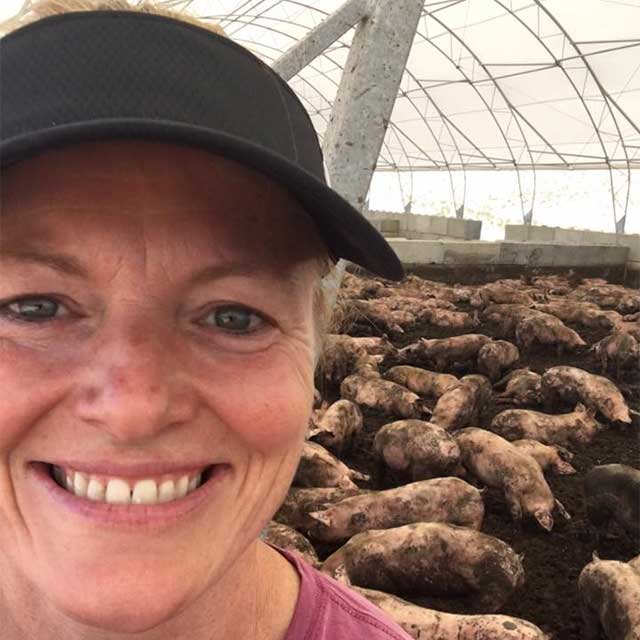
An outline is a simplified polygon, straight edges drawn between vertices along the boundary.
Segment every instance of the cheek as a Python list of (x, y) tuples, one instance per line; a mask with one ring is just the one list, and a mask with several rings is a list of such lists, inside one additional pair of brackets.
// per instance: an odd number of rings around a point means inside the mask
[(251, 363), (243, 364), (227, 362), (226, 366), (221, 366), (222, 362), (216, 364), (210, 372), (212, 383), (209, 393), (207, 403), (219, 419), (242, 440), (249, 450), (266, 455), (289, 448), (295, 443), (300, 443), (304, 436), (313, 401), (313, 365), (311, 353), (296, 358), (284, 353), (276, 353), (266, 357), (252, 358)]

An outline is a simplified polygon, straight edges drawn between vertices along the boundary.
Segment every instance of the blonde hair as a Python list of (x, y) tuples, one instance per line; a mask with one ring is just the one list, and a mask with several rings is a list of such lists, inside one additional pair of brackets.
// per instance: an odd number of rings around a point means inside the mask
[[(134, 11), (168, 17), (202, 27), (220, 35), (227, 35), (218, 23), (201, 20), (182, 11), (177, 11), (147, 0), (142, 0), (136, 4), (132, 4), (127, 0), (26, 0), (22, 9), (16, 16), (0, 25), (0, 35), (6, 34), (19, 28), (48, 17), (74, 12), (102, 10), (121, 11)], [(315, 355), (314, 365), (318, 363), (326, 334), (330, 331), (333, 314), (333, 306), (336, 296), (334, 291), (336, 284), (332, 279), (330, 273), (335, 265), (327, 253), (318, 259), (319, 280), (314, 293), (313, 304), (315, 323)]]
[(122, 11), (134, 11), (168, 17), (195, 25), (209, 30), (220, 35), (226, 36), (224, 29), (216, 22), (201, 20), (183, 11), (178, 11), (147, 0), (143, 0), (133, 5), (127, 0), (26, 0), (22, 8), (18, 14), (0, 25), (0, 34), (4, 35), (21, 27), (45, 18), (66, 13), (101, 10)]

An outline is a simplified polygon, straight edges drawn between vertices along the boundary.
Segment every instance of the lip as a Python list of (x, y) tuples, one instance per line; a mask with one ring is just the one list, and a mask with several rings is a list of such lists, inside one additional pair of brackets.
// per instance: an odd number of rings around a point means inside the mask
[(58, 459), (56, 460), (49, 460), (45, 462), (62, 468), (71, 469), (91, 475), (127, 478), (134, 479), (143, 479), (153, 476), (172, 475), (193, 474), (213, 464), (211, 460), (196, 461), (192, 463), (178, 465), (169, 463), (145, 462), (126, 464), (121, 464), (111, 461), (96, 461), (89, 463), (68, 459)]
[[(32, 477), (36, 484), (55, 505), (66, 511), (104, 526), (129, 528), (158, 529), (177, 523), (200, 508), (219, 493), (224, 480), (231, 472), (231, 466), (227, 464), (216, 464), (211, 467), (208, 480), (195, 490), (183, 497), (173, 501), (151, 505), (117, 505), (94, 501), (76, 496), (58, 486), (49, 473), (49, 464), (42, 462), (33, 462), (28, 465), (28, 476)], [(110, 469), (118, 466), (110, 464)], [(130, 471), (132, 467), (126, 467)]]

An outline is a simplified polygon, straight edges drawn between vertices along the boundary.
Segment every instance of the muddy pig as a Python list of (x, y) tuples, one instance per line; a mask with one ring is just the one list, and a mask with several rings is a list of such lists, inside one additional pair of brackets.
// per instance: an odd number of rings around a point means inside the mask
[(441, 327), (446, 327), (459, 330), (468, 330), (478, 325), (478, 322), (466, 312), (454, 311), (433, 307), (425, 318), (430, 325)]
[(461, 378), (459, 384), (442, 395), (436, 404), (430, 421), (448, 430), (459, 429), (469, 425), (478, 418), (484, 407), (492, 395), (492, 388), (488, 379), (481, 375), (469, 375)]
[(372, 529), (387, 529), (417, 522), (443, 522), (477, 529), (481, 528), (484, 512), (484, 503), (480, 491), (463, 480), (450, 477), (420, 481), (392, 489), (347, 498), (324, 509), (310, 514), (317, 522), (317, 526), (309, 532), (314, 539), (326, 542), (337, 542), (345, 540), (358, 533)]
[(631, 563), (600, 560), (595, 553), (593, 561), (584, 567), (578, 579), (583, 625), (583, 640), (598, 640), (603, 637), (609, 640), (640, 640), (640, 575)]
[(303, 446), (301, 458), (293, 480), (293, 485), (303, 487), (337, 487), (345, 489), (358, 488), (353, 481), (358, 480), (366, 481), (370, 479), (366, 474), (362, 474), (348, 467), (319, 444), (306, 441)]
[(546, 532), (551, 530), (554, 523), (552, 513), (555, 505), (565, 518), (571, 518), (560, 502), (555, 499), (537, 462), (531, 457), (521, 452), (508, 441), (493, 433), (477, 428), (468, 428), (457, 432), (454, 436), (460, 448), (463, 465), (479, 480), (488, 486), (502, 489), (513, 520), (518, 523), (525, 516), (532, 516)]
[(453, 473), (460, 464), (460, 454), (458, 446), (446, 430), (439, 426), (428, 422), (417, 420), (401, 420), (384, 425), (376, 434), (373, 444), (373, 449), (378, 459), (394, 471), (404, 472), (414, 480), (424, 480)]
[(399, 416), (405, 418), (419, 418), (423, 415), (425, 407), (420, 397), (403, 386), (381, 378), (371, 378), (358, 375), (353, 375), (344, 379), (340, 387), (341, 396), (358, 404), (381, 411), (388, 415)]
[(522, 406), (531, 405), (538, 405), (541, 401), (541, 376), (538, 374), (527, 369), (518, 369), (509, 373), (494, 385), (494, 389), (506, 385), (506, 390), (502, 393), (494, 395), (495, 403), (510, 403)]
[(403, 348), (398, 351), (398, 357), (400, 361), (407, 364), (422, 365), (433, 365), (437, 371), (442, 371), (456, 363), (475, 362), (479, 351), (483, 345), (491, 341), (488, 336), (480, 334), (468, 334), (442, 339), (422, 339)]
[(296, 553), (313, 566), (318, 564), (319, 560), (314, 548), (308, 540), (300, 533), (294, 529), (278, 522), (270, 521), (262, 532), (260, 538), (265, 542)]
[(525, 352), (529, 351), (532, 344), (537, 343), (544, 345), (556, 345), (557, 352), (560, 356), (565, 349), (574, 350), (578, 347), (586, 345), (585, 341), (573, 330), (568, 327), (558, 318), (549, 314), (541, 313), (529, 316), (519, 321), (516, 327), (516, 339), (518, 344)]
[(433, 372), (418, 367), (406, 365), (394, 366), (383, 374), (384, 378), (406, 387), (411, 391), (424, 397), (436, 400), (448, 390), (458, 384), (459, 380), (455, 376), (448, 374)]
[(325, 337), (322, 353), (318, 365), (318, 375), (327, 385), (338, 384), (347, 376), (357, 373), (364, 375), (378, 375), (378, 364), (385, 357), (381, 355), (372, 355), (352, 337), (347, 335), (330, 334)]
[(561, 401), (565, 403), (580, 402), (588, 407), (596, 409), (608, 420), (612, 422), (618, 421), (630, 424), (631, 420), (628, 407), (621, 393), (614, 383), (602, 376), (598, 376), (578, 368), (567, 366), (557, 366), (549, 369), (543, 374), (541, 384), (543, 400), (548, 408)]
[(506, 410), (496, 415), (491, 424), (490, 429), (508, 440), (529, 439), (536, 440), (547, 445), (557, 445), (569, 447), (579, 447), (588, 444), (598, 432), (600, 425), (594, 418), (595, 410), (586, 408), (583, 404), (578, 404), (573, 412), (564, 414), (553, 415), (531, 410), (519, 409)]
[(314, 424), (308, 434), (308, 438), (320, 444), (338, 455), (351, 444), (353, 437), (363, 429), (363, 418), (362, 413), (358, 405), (348, 400), (341, 399), (332, 404)]
[(593, 345), (590, 350), (600, 362), (602, 373), (606, 373), (611, 363), (615, 364), (616, 377), (620, 378), (621, 370), (627, 368), (633, 368), (637, 369), (640, 365), (640, 346), (637, 341), (632, 335), (625, 333), (614, 332)]
[(277, 522), (304, 532), (308, 531), (310, 527), (315, 526), (315, 521), (309, 517), (309, 513), (318, 510), (324, 505), (340, 501), (345, 498), (366, 492), (354, 486), (348, 489), (343, 489), (332, 487), (322, 487), (306, 488), (290, 487), (280, 507), (273, 518)]
[(636, 546), (640, 549), (640, 471), (629, 466), (621, 464), (608, 464), (594, 467), (587, 474), (584, 481), (584, 489), (588, 519), (596, 527), (599, 536), (608, 531), (610, 526), (615, 523), (629, 535)]
[(509, 616), (492, 614), (482, 615), (460, 615), (442, 612), (415, 605), (400, 598), (380, 591), (351, 586), (351, 588), (377, 606), (400, 625), (410, 636), (417, 640), (550, 640), (549, 636), (536, 626), (527, 621)]
[(519, 360), (519, 351), (517, 347), (508, 341), (499, 340), (486, 343), (480, 350), (478, 354), (478, 370), (481, 374), (485, 374), (492, 382), (498, 381), (501, 376), (503, 371), (513, 366)]
[(539, 465), (543, 472), (550, 470), (559, 475), (569, 475), (574, 474), (578, 471), (567, 461), (573, 459), (573, 454), (563, 447), (559, 446), (546, 445), (536, 440), (526, 439), (522, 439), (511, 442), (520, 451), (532, 457)]
[(510, 546), (498, 539), (469, 528), (439, 523), (415, 523), (391, 529), (366, 531), (355, 535), (343, 546), (326, 559), (320, 570), (343, 583), (401, 594), (406, 593), (440, 596), (471, 595), (469, 605), (471, 611), (490, 613), (502, 607), (517, 588), (521, 587), (524, 581), (524, 570), (520, 559)]

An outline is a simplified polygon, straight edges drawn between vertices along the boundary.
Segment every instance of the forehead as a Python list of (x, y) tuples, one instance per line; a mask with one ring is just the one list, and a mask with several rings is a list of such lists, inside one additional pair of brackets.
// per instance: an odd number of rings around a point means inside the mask
[(3, 175), (0, 251), (14, 250), (22, 244), (73, 247), (79, 251), (92, 249), (91, 245), (113, 243), (123, 249), (136, 246), (197, 256), (206, 253), (210, 257), (243, 256), (255, 263), (266, 262), (283, 267), (316, 258), (323, 253), (324, 247), (313, 222), (293, 197), (274, 181), (237, 163), (201, 150), (162, 143), (139, 141), (113, 141), (78, 145), (48, 152), (10, 167)]

